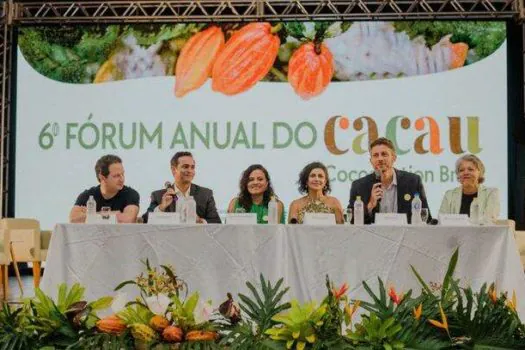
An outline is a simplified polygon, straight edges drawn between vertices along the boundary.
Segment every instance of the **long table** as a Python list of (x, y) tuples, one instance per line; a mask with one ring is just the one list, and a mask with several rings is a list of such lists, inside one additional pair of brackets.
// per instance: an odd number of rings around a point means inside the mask
[[(274, 282), (283, 276), (285, 285), (290, 286), (289, 296), (302, 300), (322, 300), (326, 293), (325, 278), (327, 273), (336, 284), (349, 282), (351, 298), (369, 299), (361, 281), (365, 281), (377, 292), (378, 276), (386, 283), (394, 285), (399, 292), (413, 289), (417, 295), (420, 287), (410, 268), (412, 264), (427, 282), (441, 283), (449, 260), (456, 247), (461, 248), (455, 276), (461, 278), (463, 286), (469, 285), (477, 289), (484, 283), (495, 281), (499, 290), (516, 291), (520, 316), (525, 320), (525, 280), (512, 230), (505, 226), (460, 227), (416, 226), (389, 227), (385, 226), (364, 226), (238, 225), (146, 225), (130, 224), (106, 225), (58, 224), (53, 232), (41, 288), (55, 297), (58, 283), (80, 283), (85, 286), (88, 300), (114, 294), (113, 289), (123, 280), (132, 279), (144, 271), (143, 262), (147, 257), (152, 265), (169, 264), (174, 266), (177, 274), (186, 281), (191, 291), (198, 290), (205, 300), (212, 299), (215, 305), (225, 300), (227, 292), (248, 292), (245, 281), (258, 281), (260, 273)], [(128, 286), (123, 289), (131, 296), (135, 295), (134, 287)]]

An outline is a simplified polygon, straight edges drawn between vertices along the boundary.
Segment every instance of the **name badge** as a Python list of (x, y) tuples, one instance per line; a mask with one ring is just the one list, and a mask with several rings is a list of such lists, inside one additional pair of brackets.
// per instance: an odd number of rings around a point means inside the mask
[(228, 213), (226, 216), (226, 224), (239, 225), (256, 225), (257, 223), (257, 214), (253, 213)]
[(164, 225), (175, 225), (180, 224), (180, 213), (172, 212), (162, 212), (158, 211), (160, 212), (150, 212), (148, 215), (148, 224)]
[(94, 215), (88, 215), (86, 218), (86, 223), (89, 224), (117, 224), (116, 215), (116, 213), (112, 213), (104, 215), (104, 216), (99, 213), (98, 213)]
[(406, 214), (402, 213), (376, 213), (375, 216), (375, 224), (377, 225), (392, 226), (402, 226), (407, 225), (407, 218)]
[(336, 225), (335, 214), (329, 213), (305, 213), (303, 223), (305, 225), (310, 225), (314, 226), (321, 225)]
[(467, 214), (439, 214), (439, 224), (443, 226), (469, 226), (471, 225)]

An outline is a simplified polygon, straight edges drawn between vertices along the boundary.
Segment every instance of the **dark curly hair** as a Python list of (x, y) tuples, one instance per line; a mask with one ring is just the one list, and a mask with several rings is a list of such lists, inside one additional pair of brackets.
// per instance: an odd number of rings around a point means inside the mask
[(326, 167), (323, 163), (319, 162), (313, 162), (306, 165), (301, 171), (299, 175), (299, 179), (296, 183), (299, 185), (298, 189), (301, 194), (304, 194), (308, 192), (308, 179), (311, 172), (315, 169), (322, 169), (325, 174), (326, 182), (325, 186), (323, 189), (323, 194), (327, 194), (327, 193), (331, 192), (330, 179), (329, 181), (328, 171)]
[(248, 185), (250, 174), (255, 170), (261, 170), (264, 174), (268, 182), (267, 188), (263, 195), (263, 204), (267, 205), (274, 193), (269, 174), (267, 170), (260, 164), (253, 164), (243, 171), (239, 184), (240, 191), (238, 195), (238, 204), (246, 210), (246, 212), (249, 212), (253, 203), (251, 195), (248, 190)]

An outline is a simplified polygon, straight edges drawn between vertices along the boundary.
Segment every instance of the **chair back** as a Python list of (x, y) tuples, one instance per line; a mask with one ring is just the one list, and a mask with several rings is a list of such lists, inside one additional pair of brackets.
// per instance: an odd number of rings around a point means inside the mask
[(41, 249), (40, 234), (40, 228), (39, 221), (34, 219), (12, 218), (5, 218), (0, 221), (0, 235), (3, 234), (4, 253), (8, 256), (10, 262), (9, 245), (11, 241), (12, 243), (15, 257), (18, 262), (27, 262), (40, 261), (41, 259), (40, 253)]
[(46, 230), (44, 230), (40, 232), (40, 244), (41, 252), (40, 250), (41, 257), (41, 261), (46, 261), (47, 259), (47, 254), (49, 247), (52, 234), (52, 231)]

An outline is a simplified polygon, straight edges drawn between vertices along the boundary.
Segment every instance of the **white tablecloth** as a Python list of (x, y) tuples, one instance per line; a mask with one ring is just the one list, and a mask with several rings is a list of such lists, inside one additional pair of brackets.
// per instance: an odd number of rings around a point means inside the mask
[[(499, 290), (517, 291), (519, 314), (525, 319), (525, 280), (512, 230), (505, 226), (467, 227), (412, 226), (398, 227), (372, 226), (341, 226), (322, 227), (291, 225), (265, 225), (249, 226), (215, 225), (176, 226), (164, 225), (98, 225), (58, 224), (51, 241), (41, 288), (55, 297), (57, 285), (63, 282), (70, 284), (79, 282), (85, 286), (88, 300), (114, 294), (112, 289), (124, 280), (132, 279), (145, 269), (141, 261), (149, 258), (151, 265), (172, 264), (176, 269), (176, 273), (188, 283), (190, 290), (198, 290), (205, 299), (212, 299), (216, 305), (226, 299), (226, 292), (247, 292), (245, 281), (258, 281), (259, 272), (274, 282), (283, 277), (286, 285), (291, 287), (288, 296), (304, 300), (322, 300), (325, 294), (325, 274), (329, 275), (336, 284), (348, 282), (351, 288), (350, 293), (352, 298), (369, 299), (360, 282), (365, 281), (376, 291), (378, 275), (386, 283), (393, 283), (398, 291), (406, 291), (411, 288), (418, 294), (420, 287), (410, 268), (412, 263), (426, 281), (441, 283), (454, 248), (461, 247), (455, 277), (461, 278), (463, 286), (470, 285), (477, 289), (485, 282), (495, 281)], [(127, 286), (124, 290), (133, 295), (134, 286)]]

